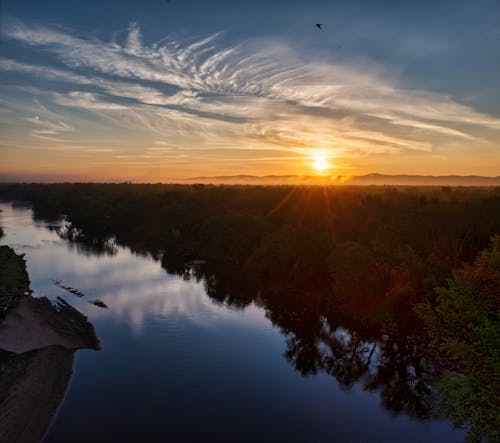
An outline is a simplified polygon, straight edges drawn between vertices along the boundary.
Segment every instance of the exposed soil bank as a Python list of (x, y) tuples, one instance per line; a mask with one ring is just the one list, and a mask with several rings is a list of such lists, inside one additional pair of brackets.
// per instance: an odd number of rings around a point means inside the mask
[(61, 346), (67, 349), (75, 349), (84, 348), (99, 349), (99, 342), (95, 334), (93, 327), (81, 313), (60, 299), (56, 307), (46, 298), (37, 299), (30, 296), (23, 296), (14, 307), (9, 310), (4, 319), (0, 324), (0, 349), (17, 353), (21, 353), (49, 346)]

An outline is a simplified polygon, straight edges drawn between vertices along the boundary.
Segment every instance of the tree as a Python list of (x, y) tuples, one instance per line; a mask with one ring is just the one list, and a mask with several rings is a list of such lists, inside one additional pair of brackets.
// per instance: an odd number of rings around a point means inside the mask
[(500, 339), (499, 305), (500, 291), (500, 236), (496, 236), (491, 239), (489, 248), (479, 254), (473, 264), (465, 267), (454, 274), (447, 287), (436, 288), (437, 296), (435, 306), (428, 302), (417, 305), (417, 311), (424, 321), (433, 349), (440, 357), (448, 371), (438, 383), (438, 396), (437, 407), (454, 421), (455, 425), (466, 428), (468, 432), (468, 440), (472, 442), (489, 441), (497, 441), (500, 437)]

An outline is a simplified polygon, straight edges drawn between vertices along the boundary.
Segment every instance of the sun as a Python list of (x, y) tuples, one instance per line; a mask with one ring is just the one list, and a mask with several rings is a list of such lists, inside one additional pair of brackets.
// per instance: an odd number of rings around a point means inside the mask
[(313, 158), (313, 166), (318, 172), (322, 172), (330, 168), (331, 166), (328, 162), (326, 157), (324, 156), (319, 155)]

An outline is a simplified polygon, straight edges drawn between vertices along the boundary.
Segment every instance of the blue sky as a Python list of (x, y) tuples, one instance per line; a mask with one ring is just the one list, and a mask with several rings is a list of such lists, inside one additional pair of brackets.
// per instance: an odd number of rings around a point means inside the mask
[[(116, 180), (123, 179), (146, 181), (199, 175), (296, 173), (309, 174), (316, 158), (324, 158), (332, 175), (374, 172), (394, 173), (499, 175), (500, 156), (500, 1), (366, 1), (342, 2), (145, 0), (141, 1), (2, 1), (0, 16), (0, 130), (1, 175), (5, 178)], [(322, 31), (313, 25), (323, 23)]]

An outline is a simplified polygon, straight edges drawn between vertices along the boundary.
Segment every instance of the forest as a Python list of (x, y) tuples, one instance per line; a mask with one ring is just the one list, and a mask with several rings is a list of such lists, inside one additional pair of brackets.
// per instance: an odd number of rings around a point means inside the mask
[(112, 254), (119, 244), (139, 254), (147, 254), (160, 261), (167, 272), (203, 281), (211, 300), (241, 309), (253, 302), (264, 308), (270, 321), (281, 330), (287, 339), (286, 360), (305, 377), (322, 371), (335, 377), (346, 390), (360, 382), (365, 390), (378, 391), (386, 408), (418, 417), (446, 414), (459, 426), (467, 428), (469, 441), (494, 441), (499, 438), (500, 346), (499, 306), (500, 294), (500, 187), (231, 186), (144, 184), (1, 184), (0, 199), (32, 207), (36, 218), (47, 220), (64, 218), (65, 225), (57, 234), (91, 254)]

